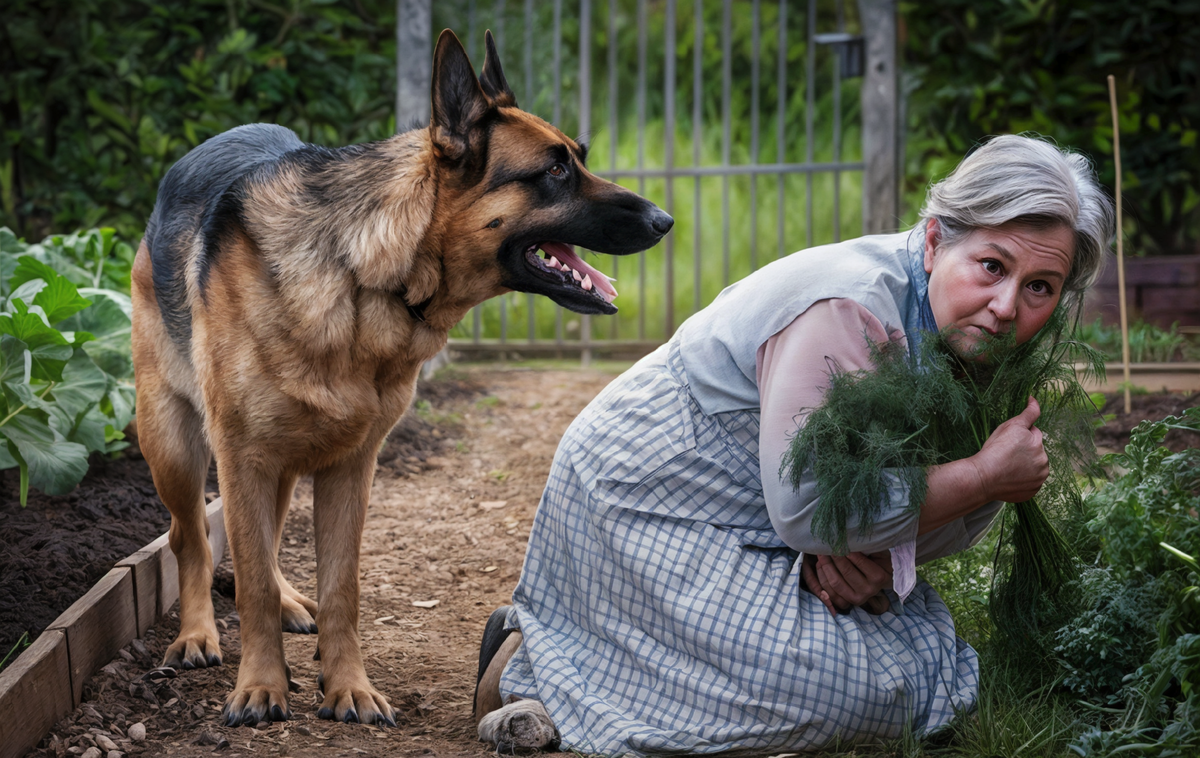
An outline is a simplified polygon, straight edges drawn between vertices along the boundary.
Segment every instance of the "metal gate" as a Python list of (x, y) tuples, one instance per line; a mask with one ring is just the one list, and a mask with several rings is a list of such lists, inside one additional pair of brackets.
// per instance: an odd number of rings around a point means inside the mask
[[(617, 278), (619, 314), (609, 317), (579, 316), (533, 295), (512, 293), (480, 305), (451, 333), (450, 349), (466, 355), (524, 357), (604, 354), (630, 358), (644, 354), (671, 336), (680, 321), (710, 302), (723, 287), (772, 260), (798, 249), (892, 227), (896, 224), (895, 0), (782, 0), (774, 3), (757, 0), (580, 0), (576, 2), (455, 0), (432, 5), (432, 30), (455, 29), (478, 68), (483, 60), (483, 29), (492, 29), (509, 82), (521, 106), (590, 143), (589, 168), (597, 174), (642, 193), (677, 219), (674, 229), (655, 249), (628, 258), (601, 256), (596, 267)], [(403, 56), (403, 30), (397, 30)]]

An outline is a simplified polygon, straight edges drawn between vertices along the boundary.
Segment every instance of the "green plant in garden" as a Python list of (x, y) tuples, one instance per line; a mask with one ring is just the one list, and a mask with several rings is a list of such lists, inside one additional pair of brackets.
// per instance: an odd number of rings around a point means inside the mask
[[(1166, 330), (1154, 324), (1138, 320), (1129, 324), (1130, 362), (1168, 362), (1181, 358), (1186, 361), (1200, 360), (1200, 343), (1179, 332), (1179, 322), (1174, 323)], [(1119, 325), (1105, 325), (1099, 317), (1094, 322), (1081, 324), (1076, 330), (1075, 338), (1087, 342), (1104, 354), (1107, 361), (1120, 361), (1122, 357), (1122, 340)]]
[(1074, 364), (1081, 359), (1098, 375), (1104, 371), (1099, 355), (1086, 345), (1068, 339), (1069, 309), (1064, 304), (1034, 338), (1018, 346), (1010, 333), (981, 345), (978, 361), (957, 357), (945, 334), (926, 334), (914, 356), (893, 343), (872, 346), (873, 370), (833, 374), (821, 405), (811, 411), (784, 457), (781, 470), (796, 486), (811, 473), (821, 495), (813, 521), (814, 534), (842, 553), (846, 550), (846, 525), (855, 524), (867, 534), (887, 499), (890, 476), (906, 484), (910, 506), (918, 509), (925, 496), (925, 470), (930, 466), (974, 455), (998, 426), (1021, 412), (1032, 395), (1042, 407), (1038, 425), (1043, 431), (1051, 471), (1036, 500), (1017, 504), (1004, 515), (990, 597), (991, 618), (997, 631), (1019, 649), (1041, 645), (1040, 631), (1049, 619), (1070, 614), (1067, 592), (1077, 573), (1075, 553), (1047, 519), (1046, 510), (1060, 520), (1078, 515), (1082, 503), (1075, 468), (1091, 462), (1094, 406), (1075, 375)]
[(120, 282), (123, 257), (96, 257), (95, 250), (113, 252), (118, 246), (110, 230), (95, 230), (86, 234), (49, 238), (39, 245), (22, 243), (6, 228), (0, 228), (0, 469), (20, 468), (20, 499), (24, 505), (30, 485), (49, 494), (67, 493), (84, 477), (90, 452), (113, 452), (125, 447), (122, 431), (132, 418), (134, 393), (130, 380), (130, 301), (125, 293), (93, 285)]

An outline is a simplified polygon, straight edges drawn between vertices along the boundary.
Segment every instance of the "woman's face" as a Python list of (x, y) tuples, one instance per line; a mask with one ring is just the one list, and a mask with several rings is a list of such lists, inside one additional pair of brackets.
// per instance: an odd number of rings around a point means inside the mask
[(927, 228), (924, 268), (930, 276), (929, 301), (939, 330), (948, 331), (952, 343), (961, 355), (969, 355), (983, 335), (1014, 332), (1018, 344), (1027, 341), (1046, 323), (1060, 299), (1063, 286), (1071, 267), (1075, 239), (1072, 231), (1064, 225), (1041, 229), (1019, 224), (1008, 224), (995, 228), (977, 230), (950, 246), (941, 245), (941, 232), (935, 219), (929, 219)]

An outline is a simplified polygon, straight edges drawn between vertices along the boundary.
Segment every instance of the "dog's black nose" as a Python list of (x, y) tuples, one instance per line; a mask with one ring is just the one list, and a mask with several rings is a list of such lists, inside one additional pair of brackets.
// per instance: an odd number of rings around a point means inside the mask
[(650, 226), (656, 234), (662, 236), (668, 233), (673, 226), (674, 220), (670, 215), (656, 208), (654, 213), (650, 219)]

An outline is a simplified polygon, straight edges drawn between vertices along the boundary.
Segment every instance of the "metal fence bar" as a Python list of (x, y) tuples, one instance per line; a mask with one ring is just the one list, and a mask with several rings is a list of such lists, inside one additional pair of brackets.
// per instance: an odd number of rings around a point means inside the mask
[[(841, 158), (842, 116), (841, 93), (841, 66), (839, 60), (833, 67), (833, 101), (834, 105), (833, 122), (833, 156), (834, 162), (840, 162)], [(833, 193), (833, 242), (841, 242), (840, 202), (841, 172), (835, 169), (832, 174), (834, 188)], [(836, 6), (837, 12), (837, 32), (844, 32), (845, 24), (843, 0), (837, 0)]]
[[(722, 155), (721, 164), (723, 168), (729, 168), (731, 160), (731, 130), (732, 50), (732, 19), (731, 0), (723, 0), (722, 27)], [(723, 174), (722, 182), (723, 286), (730, 285), (730, 189), (729, 174)]]
[(594, 172), (605, 179), (625, 178), (654, 178), (702, 176), (743, 175), (747, 176), (798, 173), (810, 174), (836, 171), (864, 171), (864, 162), (821, 162), (819, 163), (763, 163), (748, 165), (681, 167), (670, 168), (620, 169), (613, 172), (606, 171)]
[[(816, 16), (816, 0), (809, 0), (807, 13), (806, 56), (806, 88), (805, 127), (806, 139), (805, 162), (812, 165), (814, 159), (814, 121), (815, 99), (815, 75), (816, 61), (815, 52)], [(814, 243), (813, 222), (813, 180), (812, 173), (807, 173), (806, 180), (806, 247), (812, 247)]]
[[(786, 163), (785, 122), (787, 98), (787, 0), (779, 0), (778, 35), (777, 90), (777, 140), (776, 163)], [(777, 174), (777, 259), (785, 256), (785, 174)]]
[[(591, 35), (591, 0), (580, 0), (580, 35), (579, 44), (580, 68), (579, 81), (580, 95), (579, 134), (581, 139), (585, 139), (589, 134), (591, 126), (591, 53), (590, 49)], [(581, 353), (581, 362), (584, 367), (590, 366), (592, 356), (590, 348), (591, 338), (591, 315), (583, 314), (581, 320), (581, 340), (583, 345)]]
[[(637, 144), (637, 172), (643, 171), (645, 163), (646, 86), (647, 56), (647, 33), (646, 0), (638, 0), (637, 12), (638, 16), (638, 63), (637, 86), (637, 119), (638, 123)], [(646, 340), (646, 253), (641, 251), (638, 255), (639, 269), (639, 293), (638, 340)], [(638, 175), (638, 193), (645, 196), (645, 175)]]
[[(561, 105), (562, 19), (562, 0), (554, 0), (553, 13), (553, 102), (552, 121), (556, 126), (561, 126)], [(563, 320), (563, 310), (561, 306), (555, 305), (555, 342), (561, 347), (564, 339)]]
[[(506, 8), (506, 0), (495, 0), (495, 31), (496, 43), (502, 60), (504, 58), (505, 48), (505, 27), (504, 20)], [(502, 345), (507, 342), (508, 322), (508, 305), (509, 297), (506, 293), (499, 298), (500, 316), (500, 341)]]
[[(752, 35), (751, 50), (752, 54), (751, 77), (751, 129), (750, 164), (757, 164), (759, 159), (759, 113), (760, 109), (759, 94), (760, 84), (759, 70), (761, 41), (760, 36), (760, 0), (753, 0), (752, 9)], [(757, 174), (750, 173), (750, 208), (750, 271), (757, 271)]]
[[(694, 10), (693, 73), (693, 128), (692, 132), (693, 144), (693, 167), (699, 166), (701, 162), (702, 128), (702, 59), (704, 32), (703, 27), (703, 9), (702, 0), (693, 0)], [(693, 221), (693, 253), (694, 281), (693, 314), (702, 308), (701, 272), (701, 176), (697, 173), (694, 177)]]
[[(534, 109), (533, 59), (532, 55), (533, 47), (533, 0), (525, 0), (524, 7), (524, 67), (525, 87), (524, 96), (527, 100), (525, 107), (530, 110)], [(534, 295), (528, 292), (527, 297), (528, 329), (528, 341), (531, 346), (537, 341), (536, 330), (535, 305)]]
[[(617, 114), (618, 90), (617, 55), (617, 0), (609, 0), (608, 33), (608, 72), (609, 94), (609, 126), (610, 142), (609, 167), (611, 171), (615, 171), (617, 166), (618, 127)], [(619, 318), (614, 317), (610, 320), (610, 339), (615, 340), (619, 338)], [(619, 257), (612, 257), (613, 280), (619, 280)]]
[[(468, 30), (466, 48), (469, 57), (475, 50), (476, 20), (476, 0), (469, 0), (468, 7)], [(472, 340), (478, 343), (482, 335), (482, 317), (483, 303), (472, 308)]]
[[(674, 217), (674, 191), (673, 181), (674, 175), (675, 87), (676, 36), (676, 0), (666, 0), (665, 19), (665, 48), (664, 101), (665, 109), (664, 122), (665, 144), (665, 209), (668, 214)], [(674, 275), (673, 268), (674, 236), (668, 233), (665, 242), (664, 254), (666, 295), (664, 327), (664, 339), (669, 339), (674, 331)]]

